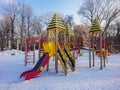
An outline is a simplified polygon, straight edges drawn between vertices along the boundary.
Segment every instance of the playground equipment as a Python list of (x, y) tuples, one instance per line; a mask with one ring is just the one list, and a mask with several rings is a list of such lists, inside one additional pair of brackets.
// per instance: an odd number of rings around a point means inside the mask
[[(109, 56), (108, 49), (104, 50), (102, 50), (102, 55)], [(98, 50), (96, 50), (96, 55), (99, 57), (101, 57), (100, 51)]]
[[(66, 48), (65, 47), (65, 46), (67, 42), (67, 37), (66, 37), (68, 33), (65, 32), (69, 29), (67, 28), (66, 28), (62, 22), (62, 21), (58, 15), (59, 14), (55, 13), (51, 21), (48, 25), (47, 31), (48, 35), (47, 34), (48, 38), (48, 42), (51, 41), (55, 42), (56, 53), (55, 58), (55, 64), (56, 74), (58, 71), (58, 60), (59, 60), (62, 66), (64, 71), (65, 71), (65, 75), (67, 75), (67, 72), (68, 62), (70, 66), (69, 60), (71, 61), (71, 65), (72, 63), (73, 65), (72, 60), (74, 63), (73, 67), (75, 71), (75, 58), (72, 57), (75, 57), (70, 54), (71, 52), (69, 51), (68, 50), (69, 54), (65, 53)], [(47, 70), (49, 70), (49, 62), (47, 65)], [(59, 41), (63, 41), (64, 42), (59, 42)], [(58, 55), (57, 53), (58, 51)], [(54, 36), (51, 36), (52, 35)]]
[[(52, 19), (50, 23), (48, 24), (47, 33), (47, 42), (44, 42), (43, 45), (44, 52), (42, 56), (38, 61), (37, 63), (32, 70), (30, 70), (23, 72), (20, 76), (20, 78), (24, 76), (26, 81), (27, 80), (28, 80), (33, 77), (41, 73), (43, 70), (46, 64), (47, 64), (47, 72), (49, 69), (49, 58), (55, 56), (55, 69), (57, 74), (58, 72), (58, 59), (62, 67), (64, 72), (65, 72), (65, 75), (67, 75), (68, 64), (72, 71), (75, 71), (75, 59), (71, 52), (67, 46), (66, 41), (66, 33), (65, 31), (66, 29), (62, 22), (62, 21), (59, 17), (57, 13), (56, 12)], [(63, 38), (63, 41), (65, 41), (60, 44), (59, 43), (59, 38), (58, 38), (61, 34)], [(27, 54), (27, 49), (28, 49), (26, 44), (26, 52)], [(32, 41), (38, 40), (36, 39)]]
[(68, 23), (66, 26), (66, 32), (65, 30), (66, 36), (65, 34), (66, 38), (65, 36), (66, 40), (66, 42), (71, 49), (73, 53), (74, 58), (76, 54), (78, 58), (78, 53), (79, 49), (76, 44), (77, 44), (75, 40), (74, 32), (72, 31), (70, 25)]
[[(105, 66), (106, 62), (105, 64), (106, 61), (105, 60), (106, 56), (107, 58), (108, 52), (109, 51), (105, 50), (105, 45), (104, 34), (99, 22), (97, 18), (96, 17), (93, 21), (89, 31), (89, 67), (92, 68), (90, 67), (93, 66), (94, 68), (95, 64), (95, 60), (94, 55), (95, 57), (94, 52), (96, 52), (96, 53), (100, 58), (100, 69), (102, 69), (103, 67), (103, 62), (104, 64), (104, 68)], [(93, 54), (92, 58), (93, 56), (93, 65), (92, 65), (91, 64), (91, 51)]]
[[(25, 80), (29, 80), (31, 78), (36, 76), (42, 72), (46, 65), (47, 65), (47, 71), (49, 71), (49, 61), (50, 57), (54, 57), (55, 55), (55, 69), (57, 74), (58, 72), (58, 61), (59, 61), (66, 76), (68, 72), (68, 70), (69, 66), (72, 71), (75, 71), (75, 63), (76, 61), (74, 56), (71, 52), (70, 50), (72, 50), (69, 45), (67, 45), (70, 41), (70, 33), (71, 33), (69, 25), (67, 25), (67, 28), (65, 27), (57, 13), (55, 13), (51, 21), (48, 25), (47, 30), (47, 38), (46, 42), (43, 42), (42, 45), (44, 52), (42, 56), (39, 59), (37, 63), (34, 67), (33, 69), (24, 72), (20, 75), (20, 79), (21, 77), (25, 77)], [(102, 69), (103, 67), (103, 63), (104, 61), (104, 66), (105, 68), (105, 57), (108, 56), (108, 51), (109, 50), (105, 49), (105, 41), (102, 35), (103, 31), (101, 28), (101, 27), (97, 18), (96, 17), (92, 24), (90, 28), (89, 35), (89, 67), (92, 67), (91, 52), (93, 52), (93, 66), (96, 66), (95, 65), (95, 60), (94, 56), (95, 52), (100, 58), (100, 69)], [(40, 43), (40, 39), (34, 38), (32, 38), (30, 45), (33, 44), (34, 49), (35, 51), (35, 44), (38, 40)], [(28, 46), (29, 44), (26, 40), (26, 56), (27, 58)], [(76, 49), (74, 45), (73, 44), (73, 49), (77, 50), (79, 49)], [(79, 53), (81, 57), (84, 53)], [(25, 65), (27, 62), (26, 60)], [(39, 46), (40, 48), (40, 45)]]
[(26, 43), (25, 47), (26, 45), (25, 50), (25, 65), (27, 65), (27, 63), (35, 63), (35, 40), (34, 40), (31, 38), (30, 42), (28, 37), (27, 39), (26, 37), (26, 41), (25, 45)]
[(35, 52), (36, 46), (38, 43), (39, 52), (38, 50), (39, 55), (38, 58), (40, 58), (40, 48), (44, 48), (42, 46), (43, 42), (46, 42), (46, 39), (44, 38), (36, 37), (32, 37), (30, 38), (26, 38), (25, 47), (25, 66), (29, 63), (33, 63), (34, 65), (35, 61)]
[(75, 39), (73, 31), (71, 29), (69, 24), (68, 24), (64, 27), (66, 27), (66, 32), (65, 30), (66, 36), (66, 43), (68, 43), (69, 47), (75, 47)]
[(81, 52), (80, 51), (79, 56), (84, 56), (84, 54), (85, 53)]
[(109, 52), (115, 52), (115, 48), (114, 50), (112, 43), (113, 44), (112, 42), (107, 43), (109, 44), (108, 48)]

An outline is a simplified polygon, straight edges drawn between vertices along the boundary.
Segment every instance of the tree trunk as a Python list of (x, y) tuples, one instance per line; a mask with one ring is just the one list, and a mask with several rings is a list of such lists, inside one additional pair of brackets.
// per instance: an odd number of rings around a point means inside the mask
[(15, 19), (11, 20), (11, 49), (15, 48), (14, 47), (14, 20)]
[(23, 35), (24, 23), (24, 17), (22, 17), (22, 21), (21, 30), (21, 44), (20, 49), (23, 50)]
[(28, 32), (28, 39), (30, 36), (30, 29), (29, 31), (30, 27), (30, 17), (28, 15), (28, 28), (27, 26)]

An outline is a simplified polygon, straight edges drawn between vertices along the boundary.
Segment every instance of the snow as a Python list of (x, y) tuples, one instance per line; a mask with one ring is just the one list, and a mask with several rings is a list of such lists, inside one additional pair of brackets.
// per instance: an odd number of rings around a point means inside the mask
[[(20, 75), (23, 71), (31, 69), (34, 65), (33, 64), (29, 64), (26, 66), (24, 66), (24, 52), (15, 50), (10, 51), (8, 50), (9, 51), (0, 52), (0, 90), (120, 90), (120, 54), (118, 54), (112, 55), (108, 57), (108, 62), (106, 66), (103, 70), (100, 70), (100, 61), (98, 57), (96, 55), (95, 60), (95, 67), (89, 68), (88, 65), (88, 51), (82, 50), (83, 53), (84, 51), (84, 56), (78, 57), (76, 61), (76, 70), (77, 71), (73, 72), (69, 69), (68, 71), (68, 75), (66, 77), (65, 74), (63, 72), (61, 67), (59, 63), (59, 71), (56, 75), (54, 65), (55, 62), (51, 57), (50, 62), (50, 69), (47, 73), (46, 68), (44, 70), (41, 74), (34, 78), (27, 81), (24, 80), (24, 78), (20, 79), (19, 78)], [(37, 63), (37, 59), (36, 57), (36, 61)], [(12, 54), (14, 53), (15, 55)]]

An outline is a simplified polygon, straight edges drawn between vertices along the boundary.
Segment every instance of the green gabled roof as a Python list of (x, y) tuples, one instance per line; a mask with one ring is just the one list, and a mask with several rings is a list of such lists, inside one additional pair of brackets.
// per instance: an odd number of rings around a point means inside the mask
[(64, 30), (65, 30), (65, 27), (61, 19), (57, 13), (55, 13), (51, 21), (48, 25), (47, 30), (54, 29), (54, 28), (58, 28)]
[(93, 21), (91, 26), (90, 27), (89, 33), (98, 33), (103, 32), (103, 31), (99, 22), (98, 18), (95, 18)]
[(71, 28), (69, 24), (67, 24), (66, 27), (66, 34), (69, 35), (74, 35), (74, 33), (73, 33)]

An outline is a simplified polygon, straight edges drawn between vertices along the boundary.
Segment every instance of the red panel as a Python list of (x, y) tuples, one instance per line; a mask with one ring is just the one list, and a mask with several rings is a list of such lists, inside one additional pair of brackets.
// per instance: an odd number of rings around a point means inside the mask
[(105, 45), (104, 40), (102, 40), (102, 48), (106, 48), (104, 46), (104, 43)]

